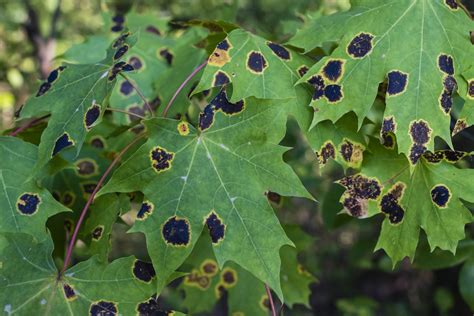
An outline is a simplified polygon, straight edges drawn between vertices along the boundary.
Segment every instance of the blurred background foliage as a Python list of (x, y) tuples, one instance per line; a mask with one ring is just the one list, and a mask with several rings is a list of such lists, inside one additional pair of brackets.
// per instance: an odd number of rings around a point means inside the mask
[[(295, 146), (285, 157), (320, 203), (316, 204), (302, 199), (283, 199), (276, 207), (280, 220), (287, 225), (296, 224), (312, 237), (311, 246), (299, 254), (299, 260), (319, 280), (311, 285), (310, 308), (298, 304), (291, 311), (285, 310), (286, 315), (465, 315), (471, 315), (470, 309), (474, 309), (474, 228), (472, 224), (467, 229), (468, 238), (462, 242), (455, 256), (438, 250), (431, 254), (426, 240), (423, 236), (414, 262), (404, 261), (394, 269), (388, 257), (382, 252), (373, 253), (382, 217), (358, 220), (336, 213), (342, 208), (338, 201), (343, 189), (332, 181), (342, 176), (342, 169), (335, 164), (320, 175), (314, 155), (296, 126), (290, 121), (288, 134), (283, 142)], [(73, 53), (70, 48), (85, 41), (92, 36), (105, 33), (110, 27), (110, 16), (131, 9), (138, 13), (144, 13), (168, 20), (170, 28), (180, 28), (181, 22), (196, 19), (217, 19), (235, 23), (246, 29), (270, 39), (284, 42), (311, 16), (325, 15), (350, 8), (349, 0), (145, 0), (138, 1), (59, 0), (0, 0), (0, 129), (10, 128), (13, 124), (15, 111), (53, 68), (60, 62), (53, 57)], [(127, 235), (127, 216), (114, 226), (111, 259), (132, 253), (146, 257), (143, 237), (137, 234)], [(182, 297), (177, 294), (175, 285), (163, 294), (163, 304), (182, 311)], [(226, 307), (218, 303), (212, 315), (223, 315)], [(468, 8), (474, 11), (474, 1), (464, 1)], [(471, 306), (463, 299), (461, 292), (471, 298)], [(101, 52), (91, 51), (91, 55), (100, 56)], [(472, 138), (472, 130), (468, 133), (466, 137)]]

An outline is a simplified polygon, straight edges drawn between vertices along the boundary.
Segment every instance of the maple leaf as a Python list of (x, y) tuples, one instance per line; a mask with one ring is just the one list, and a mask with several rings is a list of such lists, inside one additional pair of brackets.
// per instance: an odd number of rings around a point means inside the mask
[(420, 228), (425, 231), (431, 250), (438, 248), (455, 253), (459, 241), (465, 237), (464, 226), (472, 221), (472, 215), (460, 200), (474, 201), (473, 191), (474, 185), (462, 180), (474, 176), (474, 170), (457, 168), (453, 163), (464, 157), (463, 153), (451, 151), (438, 151), (434, 153), (428, 152), (420, 159), (414, 170), (410, 173), (410, 165), (404, 156), (379, 145), (373, 145), (366, 156), (359, 174), (343, 178), (338, 182), (347, 189), (340, 199), (347, 213), (357, 217), (366, 217), (380, 213), (385, 214), (386, 218), (383, 223), (376, 249), (383, 249), (391, 258), (394, 264), (407, 256), (413, 260), (418, 243)]
[(87, 132), (101, 120), (102, 113), (105, 108), (119, 72), (131, 70), (129, 65), (121, 60), (136, 40), (136, 36), (130, 36), (126, 32), (111, 44), (107, 52), (107, 57), (99, 63), (87, 64), (65, 64), (52, 71), (45, 82), (43, 82), (35, 96), (30, 97), (20, 112), (20, 119), (42, 116), (49, 113), (51, 116), (47, 126), (42, 135), (38, 155), (38, 166), (42, 166), (61, 151), (66, 148), (74, 147), (74, 153), (78, 155), (86, 136)]
[(347, 112), (354, 111), (358, 117), (360, 125), (367, 115), (376, 96), (380, 83), (387, 81), (385, 119), (393, 121), (394, 133), (397, 137), (399, 151), (407, 155), (411, 163), (415, 164), (426, 149), (433, 152), (435, 136), (439, 136), (450, 144), (450, 113), (453, 102), (452, 96), (457, 90), (457, 83), (462, 81), (461, 73), (472, 64), (472, 59), (464, 58), (472, 45), (469, 38), (469, 32), (474, 25), (457, 1), (443, 0), (430, 1), (424, 0), (381, 1), (371, 0), (353, 1), (351, 10), (314, 20), (291, 40), (290, 44), (308, 51), (321, 46), (326, 42), (334, 42), (338, 45), (331, 54), (317, 63), (299, 82), (311, 82), (315, 88), (312, 104), (317, 112), (313, 121), (313, 126), (326, 119), (336, 121)]
[(0, 137), (0, 159), (2, 163), (0, 167), (0, 211), (2, 218), (0, 222), (0, 232), (25, 233), (30, 234), (41, 241), (47, 236), (45, 224), (49, 216), (62, 212), (67, 212), (71, 211), (56, 201), (46, 189), (41, 187), (37, 179), (32, 177), (32, 171), (38, 159), (38, 150), (37, 146), (25, 142), (20, 139), (11, 137)]
[(141, 231), (146, 235), (149, 252), (155, 267), (161, 272), (158, 276), (158, 291), (162, 289), (170, 273), (180, 266), (190, 253), (203, 229), (210, 232), (216, 257), (221, 268), (228, 259), (234, 261), (273, 288), (278, 295), (282, 296), (279, 277), (280, 261), (278, 250), (284, 245), (291, 245), (272, 210), (265, 195), (269, 190), (287, 196), (310, 197), (290, 167), (283, 162), (281, 157), (286, 149), (278, 144), (282, 136), (274, 121), (286, 119), (286, 113), (275, 117), (268, 114), (278, 110), (278, 104), (272, 103), (261, 104), (255, 100), (240, 101), (234, 104), (222, 95), (202, 113), (198, 131), (186, 122), (167, 119), (153, 119), (144, 122), (150, 139), (113, 174), (112, 178), (99, 193), (142, 191), (145, 196), (145, 201), (140, 210), (133, 231)]

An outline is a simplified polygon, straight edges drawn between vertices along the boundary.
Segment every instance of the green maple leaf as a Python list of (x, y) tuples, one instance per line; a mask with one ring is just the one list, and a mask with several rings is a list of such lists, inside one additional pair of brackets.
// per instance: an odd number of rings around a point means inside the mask
[[(300, 82), (309, 80), (316, 88), (312, 104), (317, 111), (313, 121), (313, 126), (319, 122), (328, 119), (335, 121), (348, 112), (353, 111), (358, 115), (360, 125), (371, 108), (381, 82), (388, 79), (385, 119), (393, 119), (400, 152), (406, 153), (413, 165), (423, 152), (434, 148), (434, 139), (437, 135), (450, 144), (450, 112), (452, 105), (452, 95), (457, 91), (456, 82), (462, 82), (461, 73), (473, 63), (464, 57), (472, 45), (469, 38), (469, 32), (474, 25), (457, 1), (449, 0), (413, 0), (391, 1), (359, 0), (353, 1), (351, 10), (315, 20), (297, 34), (289, 43), (294, 46), (301, 47), (308, 51), (321, 46), (326, 42), (335, 42), (337, 46), (330, 56), (324, 58), (311, 69)], [(420, 129), (427, 130), (420, 137), (419, 133)]]
[(107, 57), (99, 63), (87, 64), (65, 64), (51, 73), (46, 81), (41, 84), (37, 94), (28, 100), (21, 111), (21, 119), (41, 116), (47, 114), (51, 115), (47, 126), (42, 135), (39, 150), (38, 166), (42, 166), (63, 149), (73, 147), (76, 155), (79, 153), (88, 131), (101, 120), (102, 112), (106, 107), (110, 94), (115, 84), (117, 73), (122, 70), (121, 60), (128, 49), (136, 40), (135, 36), (120, 36), (107, 51)]
[(133, 315), (138, 314), (138, 310), (151, 312), (159, 307), (153, 297), (156, 290), (154, 272), (151, 264), (131, 257), (120, 258), (109, 264), (104, 264), (93, 258), (78, 264), (67, 270), (63, 276), (58, 279), (58, 271), (50, 255), (53, 247), (52, 241), (48, 239), (41, 243), (36, 242), (31, 236), (23, 234), (6, 234), (6, 241), (9, 246), (4, 247), (1, 254), (2, 268), (0, 272), (0, 304), (7, 315), (102, 315), (107, 311), (111, 314)]
[(33, 178), (31, 174), (38, 159), (38, 148), (34, 145), (12, 137), (0, 137), (0, 159), (2, 162), (0, 169), (0, 210), (2, 217), (0, 224), (0, 232), (25, 233), (31, 234), (40, 240), (44, 239), (46, 235), (45, 223), (49, 217), (57, 213), (66, 212), (71, 211), (57, 202), (46, 189), (41, 187), (37, 179)]
[[(142, 191), (146, 200), (132, 231), (145, 232), (149, 252), (155, 266), (161, 272), (158, 276), (158, 290), (162, 289), (168, 277), (188, 256), (202, 231), (207, 226), (211, 233), (215, 254), (220, 267), (228, 260), (234, 261), (271, 286), (280, 297), (282, 296), (279, 277), (280, 263), (278, 251), (283, 245), (291, 244), (280, 225), (267, 200), (265, 193), (271, 191), (287, 196), (310, 197), (290, 167), (283, 162), (281, 156), (286, 149), (278, 145), (281, 138), (278, 125), (286, 121), (286, 112), (274, 103), (261, 103), (256, 100), (247, 100), (231, 105), (227, 100), (219, 99), (222, 106), (219, 110), (211, 108), (201, 115), (199, 131), (184, 122), (167, 119), (153, 119), (144, 122), (150, 138), (142, 147), (115, 172), (111, 180), (99, 193)], [(210, 121), (210, 110), (213, 114)]]
[(313, 63), (311, 60), (286, 47), (269, 41), (240, 29), (236, 29), (230, 32), (224, 40), (218, 44), (216, 48), (209, 58), (200, 82), (194, 92), (200, 92), (210, 88), (227, 84), (231, 82), (234, 90), (230, 100), (234, 102), (251, 96), (262, 99), (288, 99), (297, 97), (294, 85), (300, 77)]
[(465, 237), (464, 226), (472, 221), (472, 215), (460, 200), (474, 201), (474, 185), (463, 180), (474, 176), (474, 170), (468, 169), (460, 169), (451, 163), (463, 156), (460, 152), (440, 151), (433, 154), (427, 152), (416, 166), (411, 174), (410, 165), (403, 155), (378, 145), (370, 147), (371, 153), (366, 155), (360, 174), (344, 178), (340, 182), (347, 189), (340, 199), (347, 212), (356, 217), (366, 217), (381, 213), (386, 215), (376, 249), (383, 249), (391, 258), (394, 264), (407, 256), (413, 259), (415, 255), (421, 227), (426, 234), (431, 250), (438, 248), (455, 253), (459, 241)]

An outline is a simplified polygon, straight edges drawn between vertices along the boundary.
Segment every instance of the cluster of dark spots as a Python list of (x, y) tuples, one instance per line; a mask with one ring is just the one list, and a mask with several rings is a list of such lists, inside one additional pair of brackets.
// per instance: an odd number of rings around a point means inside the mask
[(146, 262), (138, 259), (134, 261), (134, 262), (132, 270), (134, 277), (141, 281), (148, 283), (156, 276), (156, 273), (152, 263)]
[(262, 74), (264, 70), (268, 67), (268, 64), (265, 58), (260, 52), (256, 51), (251, 51), (247, 56), (247, 61), (246, 65), (248, 70), (253, 73), (256, 74)]
[(382, 142), (382, 145), (387, 148), (391, 149), (395, 148), (396, 141), (395, 140), (396, 125), (395, 120), (393, 116), (388, 117), (384, 118), (381, 129), (380, 134)]
[(83, 183), (82, 186), (81, 186), (85, 196), (86, 196), (93, 193), (97, 186), (97, 183), (93, 182), (88, 182), (90, 183)]
[(84, 116), (84, 124), (86, 128), (86, 130), (90, 130), (97, 121), (100, 116), (101, 112), (101, 109), (99, 105), (94, 103), (91, 107), (88, 108)]
[(101, 149), (105, 148), (105, 139), (104, 139), (100, 136), (96, 136), (92, 138), (91, 137), (90, 143), (92, 147), (96, 148)]
[(466, 119), (458, 119), (456, 122), (452, 132), (452, 136), (454, 136), (462, 131), (468, 127), (468, 125)]
[(312, 97), (313, 100), (317, 100), (324, 96), (324, 91), (325, 85), (323, 77), (319, 75), (316, 75), (309, 78), (307, 82), (315, 88), (315, 90)]
[(143, 63), (140, 58), (136, 56), (133, 56), (129, 58), (128, 64), (132, 66), (135, 70), (139, 70), (143, 67)]
[(63, 291), (66, 299), (69, 301), (75, 300), (77, 298), (76, 294), (74, 290), (69, 284), (65, 283), (63, 285)]
[(158, 173), (162, 172), (171, 168), (171, 162), (173, 161), (174, 157), (174, 153), (167, 151), (166, 149), (159, 146), (155, 146), (150, 152), (150, 158), (152, 165), (152, 166), (157, 173)]
[(338, 182), (347, 189), (346, 190), (343, 196), (343, 206), (353, 217), (363, 217), (367, 215), (368, 200), (377, 200), (380, 195), (382, 190), (382, 186), (378, 180), (374, 178), (369, 178), (359, 174), (359, 175), (345, 177)]
[(454, 62), (452, 56), (446, 54), (442, 54), (438, 56), (438, 67), (440, 70), (448, 75), (454, 75), (455, 70), (454, 69)]
[(89, 315), (92, 316), (114, 316), (118, 315), (118, 310), (117, 305), (113, 302), (112, 302), (101, 300), (102, 301), (95, 302), (91, 304), (89, 311)]
[(201, 265), (201, 272), (206, 275), (211, 277), (217, 274), (218, 270), (218, 268), (217, 264), (214, 260), (210, 259), (206, 259)]
[(17, 208), (17, 209), (22, 215), (26, 215), (30, 216), (34, 214), (38, 211), (39, 205), (41, 202), (41, 200), (38, 194), (34, 193), (23, 193), (18, 199), (16, 204)]
[(398, 70), (393, 70), (395, 71), (390, 71), (387, 76), (388, 78), (387, 95), (389, 96), (393, 96), (401, 94), (406, 91), (406, 90), (408, 83), (408, 78), (409, 78), (408, 74)]
[(237, 282), (237, 273), (234, 269), (228, 268), (224, 268), (224, 269), (221, 273), (221, 282), (224, 286), (226, 288), (234, 287)]
[(159, 29), (152, 25), (150, 25), (146, 27), (146, 31), (153, 34), (160, 36), (162, 35), (161, 31)]
[(268, 200), (278, 206), (281, 205), (282, 200), (282, 196), (279, 194), (275, 192), (270, 191), (266, 191), (265, 194)]
[(209, 231), (210, 236), (212, 241), (212, 243), (217, 244), (222, 240), (224, 239), (225, 232), (226, 226), (223, 222), (221, 218), (213, 211), (212, 211), (205, 220), (205, 223)]
[(219, 49), (224, 51), (228, 51), (231, 47), (231, 44), (229, 43), (227, 39), (222, 40), (219, 44), (218, 42), (217, 49)]
[(177, 126), (178, 133), (182, 136), (187, 136), (190, 132), (190, 130), (188, 122), (184, 121), (180, 121)]
[(413, 142), (413, 144), (410, 150), (409, 158), (412, 164), (415, 164), (427, 149), (425, 145), (430, 141), (431, 133), (431, 129), (426, 121), (422, 120), (412, 122), (409, 129), (409, 133)]
[(324, 95), (327, 100), (331, 103), (335, 103), (340, 102), (343, 98), (343, 96), (342, 85), (333, 84), (331, 85), (327, 85), (324, 90)]
[(43, 82), (45, 83), (42, 83), (36, 95), (36, 97), (42, 96), (44, 94), (51, 88), (51, 83), (47, 82)]
[(102, 237), (104, 230), (104, 226), (102, 225), (97, 225), (99, 226), (95, 227), (91, 233), (92, 239), (96, 241), (100, 240)]
[(128, 32), (124, 33), (121, 36), (116, 39), (112, 46), (112, 48), (116, 49), (117, 48), (122, 46), (123, 45), (124, 45), (126, 38), (131, 34)]
[(120, 14), (116, 14), (116, 15), (112, 17), (112, 22), (114, 23), (111, 27), (111, 31), (114, 32), (119, 32), (123, 30), (123, 24), (125, 23), (125, 19), (124, 15)]
[(331, 59), (326, 62), (326, 63), (322, 69), (322, 73), (323, 77), (330, 81), (335, 82), (339, 81), (343, 75), (344, 69), (345, 60), (339, 59)]
[(339, 152), (344, 160), (348, 165), (352, 167), (359, 167), (363, 159), (363, 153), (365, 149), (365, 147), (361, 144), (353, 142), (347, 139), (344, 139), (339, 148)]
[(266, 42), (267, 46), (271, 49), (273, 53), (281, 59), (285, 60), (287, 61), (291, 59), (291, 56), (290, 51), (281, 45), (271, 42)]
[(211, 104), (213, 105), (216, 111), (221, 110), (224, 114), (229, 115), (234, 115), (239, 113), (243, 111), (245, 106), (245, 102), (242, 100), (238, 101), (235, 103), (231, 103), (228, 99), (226, 91), (223, 88), (210, 103)]
[(445, 4), (452, 10), (457, 10), (459, 7), (459, 5), (456, 0), (444, 0)]
[(165, 48), (160, 50), (159, 51), (159, 55), (166, 60), (166, 61), (168, 65), (172, 65), (172, 63), (174, 56), (169, 49)]
[(128, 52), (129, 48), (130, 47), (126, 44), (124, 44), (124, 45), (119, 48), (118, 48), (113, 57), (114, 60), (117, 60), (121, 58)]
[(266, 312), (270, 310), (271, 308), (270, 302), (267, 295), (266, 294), (262, 296), (259, 302), (259, 305), (262, 310), (266, 311)]
[(135, 70), (134, 69), (133, 66), (123, 61), (120, 61), (115, 64), (114, 64), (112, 68), (109, 72), (108, 80), (111, 81), (115, 79), (117, 75), (118, 74), (122, 71), (126, 71), (126, 72)]
[(65, 148), (70, 146), (74, 146), (74, 141), (70, 138), (69, 134), (65, 132), (65, 133), (60, 136), (56, 141), (54, 147), (53, 146), (52, 156), (54, 156), (60, 151)]
[(204, 109), (199, 115), (199, 127), (201, 131), (203, 131), (211, 127), (214, 121), (214, 115), (215, 115), (214, 111), (214, 107), (211, 103), (204, 108)]
[(230, 83), (230, 79), (228, 75), (225, 72), (221, 71), (217, 71), (214, 77), (213, 87), (223, 86), (226, 85)]
[(141, 206), (137, 214), (137, 219), (139, 220), (143, 220), (145, 219), (152, 214), (154, 207), (154, 206), (151, 202), (147, 201), (144, 201)]
[(86, 158), (84, 159), (79, 160), (75, 163), (76, 167), (76, 170), (78, 175), (82, 177), (89, 177), (97, 174), (98, 170), (98, 166), (94, 159)]
[(364, 33), (362, 32), (355, 36), (348, 45), (347, 48), (347, 52), (351, 57), (356, 58), (363, 58), (369, 54), (372, 50), (373, 49), (373, 45), (372, 40), (373, 42), (374, 37), (372, 34), (368, 33)]
[(169, 316), (174, 315), (174, 312), (170, 310), (164, 310), (160, 309), (157, 298), (157, 294), (154, 294), (150, 299), (144, 302), (139, 303), (136, 308), (136, 312), (137, 311), (139, 316)]
[(299, 70), (297, 70), (299, 75), (301, 76), (299, 77), (302, 77), (307, 73), (309, 69), (306, 65), (302, 65), (302, 66), (297, 69)]
[(134, 90), (133, 85), (127, 80), (125, 80), (121, 83), (120, 88), (120, 93), (124, 94), (126, 96), (130, 95)]
[(399, 224), (403, 219), (405, 211), (404, 210), (399, 203), (403, 195), (406, 185), (401, 182), (397, 182), (389, 191), (389, 192), (382, 197), (380, 204), (380, 208), (383, 213), (387, 215), (391, 224)]
[(326, 141), (322, 146), (318, 152), (316, 152), (317, 157), (320, 164), (322, 165), (326, 164), (329, 159), (335, 159), (336, 157), (336, 149), (334, 145), (331, 141)]
[(468, 90), (467, 97), (474, 100), (474, 79), (472, 79), (468, 81)]
[(431, 198), (434, 204), (441, 208), (445, 208), (449, 202), (449, 201), (451, 197), (451, 193), (447, 186), (441, 184), (433, 187), (431, 191)]
[(166, 243), (175, 246), (186, 246), (189, 244), (191, 235), (190, 224), (186, 219), (182, 219), (175, 216), (173, 216), (164, 223), (162, 227), (162, 235)]
[(66, 206), (72, 206), (74, 203), (76, 198), (75, 194), (71, 191), (67, 191), (63, 193), (62, 203)]

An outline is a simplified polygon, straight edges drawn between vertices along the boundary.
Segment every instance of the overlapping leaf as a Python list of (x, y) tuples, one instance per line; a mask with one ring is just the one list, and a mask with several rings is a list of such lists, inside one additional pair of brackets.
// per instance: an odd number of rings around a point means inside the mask
[(56, 201), (47, 190), (41, 187), (36, 179), (32, 177), (32, 171), (38, 159), (38, 148), (34, 145), (12, 137), (0, 137), (0, 159), (2, 162), (0, 165), (0, 211), (2, 219), (0, 222), (0, 232), (25, 233), (30, 234), (39, 240), (43, 240), (46, 236), (46, 229), (45, 224), (48, 218), (57, 213), (70, 211)]
[(433, 154), (427, 152), (416, 166), (412, 174), (410, 171), (410, 165), (403, 155), (377, 145), (370, 148), (372, 153), (366, 155), (360, 174), (344, 178), (339, 182), (347, 188), (341, 199), (346, 211), (355, 217), (364, 217), (382, 213), (387, 217), (383, 223), (376, 249), (384, 249), (395, 263), (407, 256), (413, 259), (417, 246), (421, 227), (426, 234), (431, 249), (439, 248), (455, 252), (459, 241), (464, 238), (464, 226), (472, 221), (472, 215), (460, 200), (474, 201), (474, 185), (465, 179), (470, 179), (474, 174), (474, 170), (457, 168), (453, 163), (463, 156), (460, 152), (440, 151)]
[[(463, 80), (460, 75), (464, 69), (468, 68), (473, 59), (464, 58), (471, 46), (469, 33), (474, 25), (457, 1), (445, 0), (430, 1), (426, 0), (381, 1), (371, 0), (354, 0), (351, 10), (318, 19), (301, 31), (289, 43), (308, 51), (321, 46), (326, 42), (337, 42), (337, 47), (328, 57), (324, 58), (311, 69), (301, 81), (310, 80), (316, 88), (313, 104), (318, 113), (314, 117), (313, 125), (327, 119), (335, 121), (350, 111), (354, 111), (359, 118), (360, 125), (370, 109), (381, 82), (388, 80), (385, 117), (393, 120), (400, 151), (406, 154), (412, 163), (416, 163), (423, 152), (427, 150), (433, 150), (434, 139), (437, 135), (450, 144), (449, 115), (452, 104), (452, 96), (457, 90), (456, 83)], [(417, 134), (421, 123), (428, 132), (428, 138), (419, 138)]]
[(106, 107), (110, 94), (115, 83), (117, 74), (122, 70), (123, 65), (120, 61), (130, 46), (136, 41), (135, 36), (120, 36), (107, 51), (107, 57), (100, 63), (76, 65), (72, 64), (65, 64), (51, 73), (48, 78), (40, 87), (37, 94), (29, 99), (21, 111), (21, 118), (39, 117), (46, 114), (51, 114), (47, 127), (42, 135), (39, 150), (38, 166), (42, 166), (63, 149), (73, 147), (76, 155), (79, 153), (87, 132), (100, 121), (102, 112)]
[(271, 286), (280, 297), (282, 296), (279, 279), (280, 263), (278, 251), (282, 246), (291, 243), (284, 233), (265, 196), (266, 191), (278, 192), (283, 195), (310, 197), (289, 166), (282, 162), (281, 156), (286, 149), (276, 144), (282, 138), (277, 126), (286, 120), (286, 114), (267, 116), (270, 112), (279, 113), (279, 104), (269, 102), (260, 104), (255, 100), (241, 101), (235, 105), (221, 99), (221, 108), (202, 113), (199, 132), (186, 123), (167, 119), (155, 119), (144, 122), (151, 138), (117, 170), (110, 181), (99, 193), (143, 191), (145, 200), (133, 230), (145, 232), (148, 248), (156, 269), (160, 271), (158, 278), (158, 290), (163, 287), (167, 278), (189, 255), (203, 228), (210, 231), (216, 257), (221, 268), (228, 259), (234, 261)]
[(232, 82), (233, 92), (230, 100), (234, 102), (251, 96), (262, 99), (288, 99), (297, 97), (294, 85), (300, 77), (298, 71), (302, 74), (312, 65), (312, 61), (281, 45), (266, 40), (241, 29), (237, 29), (230, 32), (225, 40), (219, 43), (209, 58), (201, 80), (195, 91), (199, 92), (210, 88), (227, 84)]

